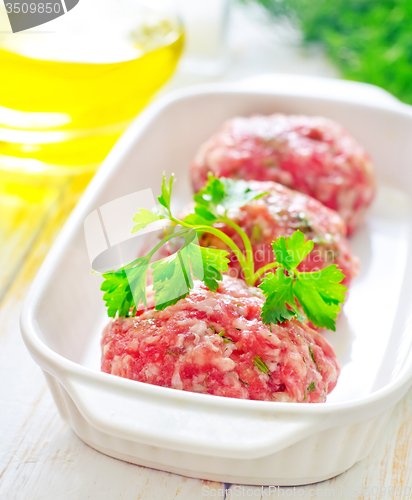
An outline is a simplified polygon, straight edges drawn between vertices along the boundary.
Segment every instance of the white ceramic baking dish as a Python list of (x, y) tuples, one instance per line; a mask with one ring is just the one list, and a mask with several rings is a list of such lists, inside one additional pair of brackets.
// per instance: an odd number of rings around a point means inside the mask
[[(320, 481), (343, 472), (369, 453), (397, 401), (405, 394), (412, 382), (412, 271), (411, 267), (412, 125), (412, 110), (377, 88), (359, 84), (317, 79), (274, 77), (264, 83), (260, 80), (238, 85), (218, 84), (166, 96), (156, 102), (139, 117), (115, 147), (93, 180), (66, 225), (35, 279), (22, 312), (21, 324), (24, 340), (34, 359), (43, 369), (61, 415), (83, 441), (105, 454), (142, 465), (195, 477), (228, 482), (269, 485), (294, 485)], [(343, 368), (338, 385), (325, 404), (276, 403), (238, 400), (178, 391), (118, 378), (99, 371), (99, 336), (107, 320), (100, 290), (100, 276), (92, 274), (85, 243), (83, 224), (88, 214), (107, 202), (136, 191), (152, 187), (157, 195), (163, 170), (177, 173), (175, 200), (182, 205), (190, 196), (188, 166), (198, 146), (229, 116), (276, 112), (318, 114), (340, 121), (370, 152), (376, 165), (379, 182), (379, 194), (368, 221), (352, 240), (353, 249), (362, 259), (362, 271), (354, 283), (336, 333), (326, 335), (334, 345)]]

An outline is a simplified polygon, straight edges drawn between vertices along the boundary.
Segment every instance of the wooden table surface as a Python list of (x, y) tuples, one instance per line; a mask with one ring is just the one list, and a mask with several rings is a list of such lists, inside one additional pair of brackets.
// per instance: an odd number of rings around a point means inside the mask
[[(410, 452), (412, 444), (412, 390), (396, 406), (385, 430), (369, 456), (338, 477), (318, 484), (292, 488), (262, 489), (202, 481), (137, 466), (107, 457), (88, 447), (61, 421), (40, 369), (30, 357), (22, 341), (19, 328), (19, 313), (28, 288), (44, 258), (89, 179), (90, 175), (54, 178), (23, 178), (0, 171), (0, 322), (0, 500), (74, 500), (81, 499), (166, 500), (170, 499), (193, 500), (215, 496), (219, 498), (328, 498), (332, 497), (356, 499), (383, 498), (412, 498), (412, 457)], [(298, 49), (288, 46), (282, 51), (276, 38), (264, 37), (264, 29), (251, 28), (246, 19), (235, 13), (238, 30), (231, 35), (233, 62), (228, 79), (251, 75), (259, 71), (280, 70), (316, 74), (333, 74), (333, 70), (318, 57), (303, 55)], [(250, 30), (250, 37), (255, 36), (255, 50), (260, 50), (261, 67), (257, 65), (238, 33), (246, 28)], [(169, 87), (178, 87), (191, 79), (179, 73)], [(193, 77), (194, 82), (203, 80)]]

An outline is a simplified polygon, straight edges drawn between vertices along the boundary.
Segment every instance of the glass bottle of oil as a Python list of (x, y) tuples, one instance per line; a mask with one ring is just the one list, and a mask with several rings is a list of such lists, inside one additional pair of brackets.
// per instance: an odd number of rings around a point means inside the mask
[(165, 0), (80, 0), (76, 7), (60, 17), (38, 27), (12, 34), (3, 2), (0, 3), (0, 170), (55, 172), (59, 173), (92, 170), (101, 162), (130, 121), (149, 101), (153, 95), (172, 74), (182, 51), (183, 41), (182, 29), (172, 3)]

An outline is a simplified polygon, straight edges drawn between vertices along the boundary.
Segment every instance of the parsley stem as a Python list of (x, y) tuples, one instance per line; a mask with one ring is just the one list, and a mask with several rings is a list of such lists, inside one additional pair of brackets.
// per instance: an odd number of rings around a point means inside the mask
[(280, 264), (276, 262), (273, 262), (264, 266), (258, 270), (256, 272), (253, 276), (253, 284), (255, 284), (258, 279), (269, 270), (280, 266)]
[(182, 258), (180, 252), (178, 252), (178, 256), (180, 263), (181, 267), (188, 290), (190, 290), (191, 286), (190, 287), (190, 282), (188, 277), (186, 268)]
[(189, 232), (186, 230), (183, 230), (179, 231), (163, 238), (160, 243), (156, 245), (153, 249), (148, 255), (150, 255), (150, 258), (155, 254), (157, 250), (163, 246), (164, 244), (170, 240), (175, 237), (180, 236), (184, 234), (186, 234)]
[(216, 236), (224, 242), (233, 252), (237, 258), (240, 264), (245, 275), (245, 280), (249, 285), (253, 285), (252, 281), (253, 273), (253, 269), (251, 272), (249, 264), (239, 247), (235, 244), (231, 238), (227, 236), (224, 232), (212, 226), (200, 225), (191, 225), (189, 224), (174, 218), (172, 220), (182, 226), (202, 232), (207, 232)]
[(231, 238), (227, 236), (224, 232), (216, 228), (208, 226), (195, 226), (196, 231), (207, 232), (216, 236), (220, 238), (233, 252), (237, 258), (241, 266), (245, 276), (245, 281), (250, 285), (253, 274), (253, 270), (251, 274), (249, 264), (246, 259), (239, 247), (235, 244)]
[[(251, 281), (253, 279), (254, 271), (254, 256), (252, 247), (251, 242), (245, 231), (238, 225), (225, 216), (222, 219), (223, 222), (234, 229), (241, 237), (245, 247), (246, 256), (246, 260), (248, 267), (248, 274)], [(254, 279), (253, 283), (247, 283), (253, 285), (255, 280)]]

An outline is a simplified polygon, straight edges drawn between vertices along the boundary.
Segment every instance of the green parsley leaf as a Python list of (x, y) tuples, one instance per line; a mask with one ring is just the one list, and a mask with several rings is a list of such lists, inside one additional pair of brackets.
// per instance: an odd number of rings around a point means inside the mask
[(210, 221), (218, 219), (220, 216), (218, 208), (222, 203), (225, 198), (225, 188), (221, 180), (209, 173), (207, 184), (199, 192), (194, 195), (194, 200), (196, 204), (195, 209), (195, 213), (205, 219)]
[(325, 327), (334, 331), (336, 330), (335, 321), (340, 310), (340, 303), (344, 303), (346, 287), (340, 283), (344, 277), (343, 273), (338, 269), (336, 265), (331, 265), (317, 272), (307, 273), (300, 273), (294, 284), (294, 293), (307, 317), (315, 325), (319, 327)]
[(137, 223), (132, 230), (132, 234), (144, 228), (148, 225), (165, 217), (160, 216), (144, 208), (140, 208), (133, 218), (133, 221)]
[(345, 277), (342, 271), (338, 268), (335, 263), (324, 268), (318, 272), (306, 273), (300, 273), (300, 281), (305, 280), (307, 274), (316, 284), (316, 289), (323, 299), (328, 304), (341, 304), (345, 299), (345, 293), (347, 290), (346, 286), (340, 284)]
[(153, 286), (155, 293), (156, 309), (160, 310), (174, 303), (188, 295), (190, 289), (194, 286), (193, 279), (198, 279), (204, 282), (207, 287), (212, 291), (216, 291), (218, 287), (218, 280), (222, 280), (222, 276), (221, 272), (227, 271), (229, 259), (227, 259), (228, 251), (200, 247), (192, 241), (196, 236), (196, 232), (192, 231), (187, 235), (185, 243), (179, 251), (168, 257), (152, 264), (153, 278)]
[[(197, 247), (200, 248), (201, 258), (200, 262), (195, 262), (197, 266), (192, 263), (192, 268), (195, 278), (202, 280), (209, 289), (214, 292), (219, 288), (218, 280), (220, 282), (223, 278), (221, 273), (227, 272), (229, 260), (227, 251), (218, 249), (203, 247)], [(203, 270), (203, 275), (200, 269), (200, 263)], [(194, 254), (198, 257), (197, 253)]]
[(285, 275), (283, 268), (278, 268), (275, 274), (271, 272), (265, 275), (259, 287), (265, 295), (266, 300), (262, 308), (262, 312), (261, 316), (264, 323), (267, 324), (283, 322), (291, 319), (296, 316), (299, 321), (304, 321), (304, 317), (300, 312), (295, 301), (293, 287), (294, 281), (292, 277)]
[(190, 224), (211, 225), (222, 217), (230, 208), (239, 208), (244, 206), (253, 200), (265, 196), (265, 192), (261, 193), (252, 190), (245, 181), (222, 178), (216, 178), (209, 172), (208, 181), (204, 188), (197, 193), (194, 197), (196, 204), (194, 209), (195, 213), (188, 215), (184, 221)]
[(207, 210), (203, 207), (195, 206), (195, 212), (187, 215), (183, 221), (194, 226), (201, 225), (212, 225), (217, 221), (217, 217), (212, 214)]
[(147, 305), (146, 290), (146, 285), (147, 273), (150, 262), (150, 257), (146, 256), (138, 259), (117, 271), (108, 272), (102, 275), (104, 279), (100, 289), (105, 292), (103, 299), (108, 309), (107, 313), (109, 317), (115, 317), (117, 312), (119, 316), (129, 317), (131, 307), (138, 307), (141, 300), (145, 306)]
[(312, 250), (314, 245), (312, 240), (305, 242), (305, 235), (299, 230), (294, 232), (292, 236), (287, 236), (286, 239), (282, 236), (272, 243), (273, 250), (278, 263), (283, 265), (286, 269), (291, 270), (298, 267), (299, 265)]
[(103, 299), (107, 308), (107, 312), (108, 316), (114, 318), (118, 312), (120, 316), (129, 316), (129, 310), (134, 304), (133, 298), (127, 277), (123, 269), (121, 270), (103, 274), (104, 281), (101, 286), (101, 290), (104, 291)]
[(225, 210), (226, 211), (233, 208), (241, 208), (254, 200), (265, 196), (268, 192), (258, 192), (251, 189), (248, 185), (248, 183), (242, 180), (236, 180), (229, 178), (220, 178), (220, 182), (223, 184), (225, 196), (221, 203)]
[(162, 194), (158, 198), (159, 203), (164, 207), (165, 207), (169, 215), (171, 215), (171, 211), (170, 206), (171, 200), (172, 190), (174, 179), (174, 174), (170, 175), (169, 183), (166, 182), (166, 176), (164, 172), (163, 177), (163, 179), (161, 191)]
[(261, 371), (266, 374), (268, 374), (269, 370), (269, 368), (263, 361), (260, 357), (261, 356), (256, 356), (253, 361), (253, 364)]
[(151, 267), (153, 280), (153, 287), (155, 291), (154, 297), (156, 304), (155, 309), (162, 310), (169, 306), (174, 304), (188, 295), (190, 290), (193, 286), (193, 281), (190, 273), (184, 264), (181, 254), (181, 249), (178, 252), (164, 259), (153, 263)]
[(335, 265), (331, 265), (317, 272), (301, 273), (296, 270), (300, 263), (313, 249), (313, 241), (305, 241), (304, 234), (297, 230), (291, 237), (280, 237), (272, 244), (277, 263), (280, 265), (275, 274), (271, 273), (266, 274), (259, 286), (266, 297), (266, 301), (262, 309), (262, 321), (267, 324), (285, 321), (295, 317), (301, 322), (305, 320), (305, 316), (301, 314), (296, 301), (298, 302), (306, 316), (315, 326), (324, 327), (335, 330), (335, 321), (340, 310), (340, 304), (344, 302), (345, 298), (346, 287), (340, 284), (344, 277), (343, 273)]
[(215, 292), (219, 286), (218, 281), (221, 281), (223, 278), (221, 273), (228, 271), (229, 258), (228, 260), (228, 252), (224, 250), (198, 246), (193, 240), (196, 236), (195, 231), (191, 231), (188, 237), (189, 244), (186, 245), (180, 250), (182, 258), (185, 264), (185, 268), (189, 271), (191, 270), (194, 278), (203, 281), (210, 291)]

